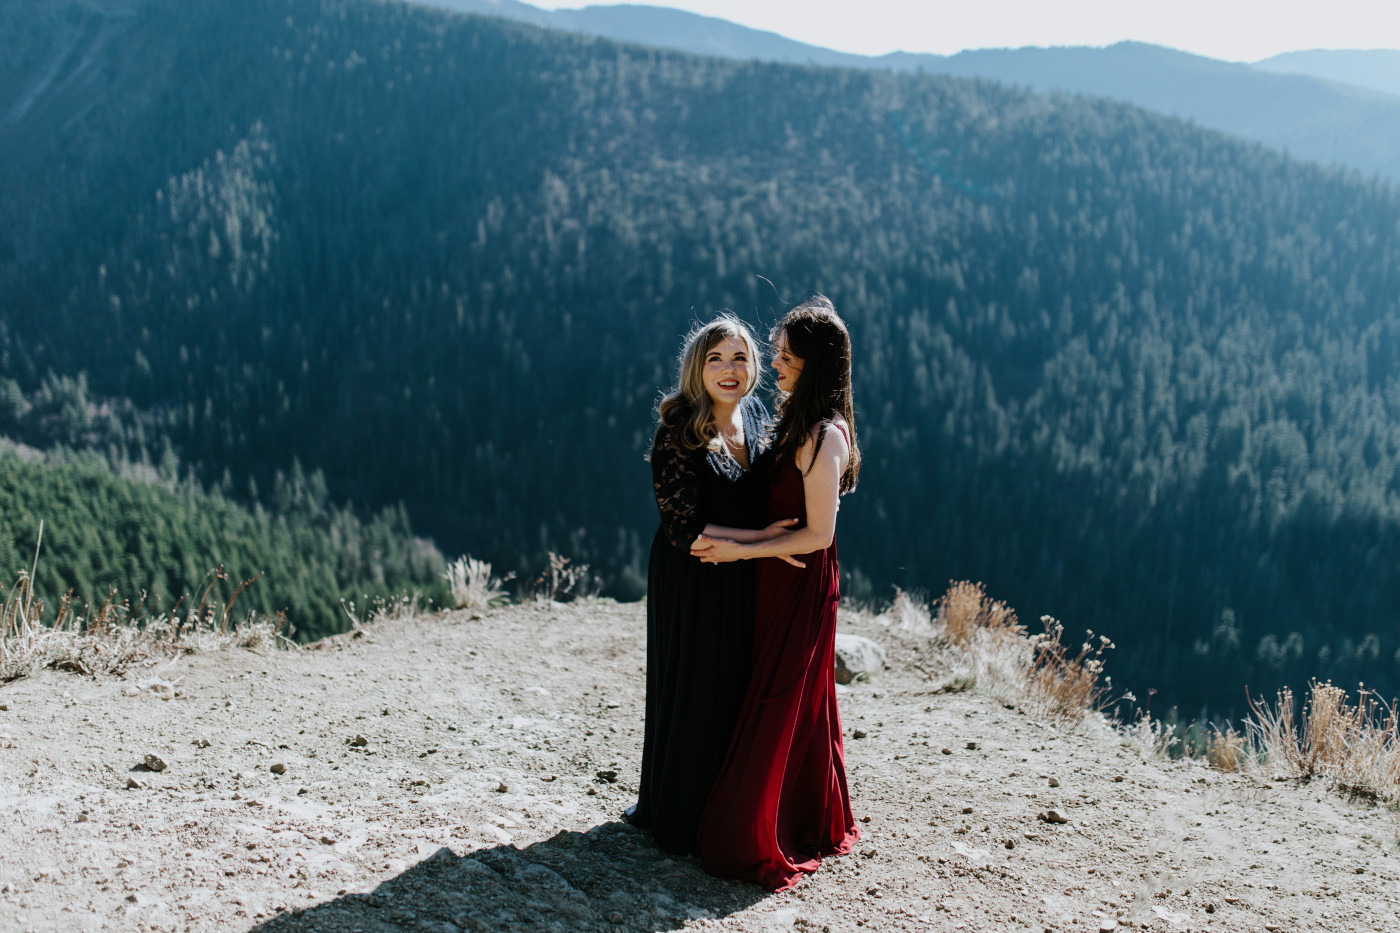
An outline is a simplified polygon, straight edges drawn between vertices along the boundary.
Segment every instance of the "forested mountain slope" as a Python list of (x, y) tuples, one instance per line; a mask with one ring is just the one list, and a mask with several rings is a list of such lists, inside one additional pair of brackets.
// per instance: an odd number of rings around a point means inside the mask
[(212, 619), (217, 626), (238, 624), (251, 613), (263, 617), (282, 616), (282, 632), (302, 642), (342, 631), (409, 588), (447, 603), (443, 559), (429, 542), (414, 538), (403, 510), (389, 508), (367, 519), (329, 502), (319, 473), (307, 477), (297, 465), (289, 475), (277, 474), (265, 508), (260, 501), (247, 508), (219, 490), (204, 490), (167, 470), (130, 462), (117, 469), (90, 454), (58, 453), (36, 459), (31, 450), (0, 442), (0, 568), (6, 598), (19, 571), (34, 571), (34, 591), (47, 605), (35, 604), (35, 614), (45, 622), (98, 619), (106, 608), (123, 607), (118, 617), (147, 620), (171, 613), (181, 620)]
[(655, 517), (644, 453), (681, 331), (724, 306), (763, 324), (811, 289), (826, 292), (849, 320), (857, 349), (857, 404), (866, 469), (841, 518), (841, 552), (850, 594), (885, 594), (890, 583), (940, 590), (949, 578), (979, 578), (1032, 618), (1044, 612), (1115, 638), (1119, 679), (1171, 701), (1239, 710), (1245, 694), (1317, 674), (1394, 690), (1400, 537), (1397, 198), (1391, 187), (1293, 160), (1257, 145), (1109, 101), (1048, 97), (979, 81), (694, 58), (407, 5), (343, 0), (73, 3), (0, 8), (7, 60), (0, 139), (12, 180), (0, 192), (0, 366), (19, 392), (32, 393), (49, 372), (86, 375), (95, 393), (129, 400), (194, 469), (239, 491), (297, 460), (324, 473), (331, 498), (376, 507), (404, 500), (414, 527), (507, 569), (536, 570), (548, 548), (592, 564), (613, 595), (639, 596)]
[(1342, 165), (1400, 180), (1400, 97), (1396, 97), (1398, 52), (1324, 51), (1291, 53), (1253, 65), (1219, 60), (1140, 42), (1122, 42), (1106, 47), (1034, 47), (966, 50), (952, 55), (900, 52), (877, 56), (858, 55), (805, 44), (770, 32), (670, 8), (627, 4), (592, 5), (578, 9), (545, 10), (516, 0), (416, 0), (427, 5), (501, 17), (630, 42), (700, 54), (778, 62), (896, 70), (985, 78), (1045, 92), (1057, 91), (1106, 97), (1176, 116), (1286, 150), (1298, 157)]

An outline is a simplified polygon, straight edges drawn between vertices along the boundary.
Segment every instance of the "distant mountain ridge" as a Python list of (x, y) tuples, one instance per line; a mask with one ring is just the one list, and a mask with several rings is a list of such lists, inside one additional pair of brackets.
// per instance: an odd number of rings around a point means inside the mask
[(1315, 49), (1285, 53), (1254, 63), (1254, 67), (1271, 72), (1308, 75), (1322, 80), (1369, 88), (1391, 95), (1400, 96), (1400, 51), (1381, 49), (1359, 50), (1333, 50)]
[(775, 34), (679, 10), (641, 5), (591, 6), (575, 10), (548, 11), (512, 0), (418, 0), (426, 4), (459, 11), (491, 15), (617, 40), (705, 55), (798, 64), (915, 71), (996, 80), (1045, 92), (1062, 91), (1117, 99), (1265, 143), (1304, 159), (1334, 163), (1400, 181), (1400, 72), (1400, 52), (1294, 52), (1255, 65), (1227, 62), (1140, 42), (1122, 42), (1105, 48), (1071, 47), (970, 50), (950, 56), (899, 52), (881, 56), (862, 56), (809, 45)]

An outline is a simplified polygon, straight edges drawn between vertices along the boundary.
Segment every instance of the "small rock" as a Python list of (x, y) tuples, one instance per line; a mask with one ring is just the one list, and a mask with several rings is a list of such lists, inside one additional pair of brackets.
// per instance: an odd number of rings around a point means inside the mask
[(1365, 868), (1358, 866), (1354, 871), (1354, 873), (1359, 875), (1365, 873)]
[(835, 637), (835, 678), (837, 683), (845, 685), (855, 681), (867, 679), (870, 674), (883, 669), (886, 661), (886, 651), (878, 644), (861, 636), (845, 633), (837, 633)]
[(0, 703), (0, 711), (9, 711), (9, 705), (5, 703)]
[(945, 747), (940, 750), (943, 755), (952, 755), (953, 753), (951, 749)]
[(609, 914), (610, 921), (615, 924), (621, 924), (623, 921), (623, 916), (620, 912), (614, 911)]
[(1099, 929), (1100, 933), (1110, 933), (1117, 928), (1118, 924), (1116, 919), (1112, 918), (1103, 918), (1099, 925)]
[(857, 729), (852, 732), (852, 739), (862, 739), (868, 736), (864, 730)]
[(1206, 913), (1211, 914), (1215, 913), (1216, 909), (1215, 905), (1213, 904), (1207, 904), (1204, 909)]
[(1010, 849), (1014, 849), (1016, 844), (1014, 839), (1007, 839), (1004, 843), (1005, 848)]
[(336, 841), (334, 838), (327, 835), (320, 836), (320, 842), (325, 845), (334, 845)]
[(76, 822), (89, 822), (89, 815), (87, 811), (84, 811), (77, 816)]
[(966, 743), (966, 748), (969, 750), (975, 750), (979, 747), (977, 741), (970, 741)]
[(508, 785), (504, 782), (499, 782), (495, 792), (500, 793), (507, 793), (509, 789)]
[(876, 897), (882, 897), (883, 893), (878, 885), (873, 885), (867, 888), (866, 893), (871, 896)]
[(130, 789), (142, 789), (146, 786), (143, 782), (134, 777), (128, 777), (126, 784), (126, 787)]
[(1053, 788), (1057, 788), (1060, 786), (1060, 782), (1054, 777), (1050, 777), (1048, 781), (1049, 787)]
[(863, 850), (861, 854), (865, 858), (872, 858), (878, 855), (878, 850), (874, 847)]
[(300, 787), (297, 793), (299, 795), (306, 795), (310, 793), (309, 789), (305, 787)]
[(163, 772), (167, 767), (166, 763), (158, 756), (151, 754), (147, 754), (144, 759), (145, 767), (154, 772)]
[(969, 806), (961, 808), (961, 813), (965, 814), (969, 814), (973, 812), (973, 807)]
[(1039, 838), (1039, 834), (1034, 832), (1027, 831), (1021, 834), (1028, 840), (1033, 841)]
[(367, 747), (369, 743), (367, 739), (361, 734), (357, 734), (355, 737), (349, 740), (349, 744), (353, 747)]
[(276, 775), (281, 775), (285, 773), (287, 769), (284, 763), (276, 762), (271, 765), (269, 770)]
[(597, 789), (592, 786), (587, 787), (587, 795), (597, 795)]
[(1052, 824), (1065, 824), (1070, 821), (1056, 810), (1051, 809), (1038, 814), (1037, 817), (1041, 821)]
[(1125, 779), (1123, 775), (1115, 775), (1113, 779), (1115, 783), (1116, 782), (1123, 782)]
[(138, 906), (145, 906), (149, 904), (149, 900), (146, 896), (139, 892), (133, 892), (126, 897), (126, 900)]
[(207, 748), (212, 745), (211, 741), (205, 737), (199, 737), (194, 740), (193, 743), (197, 748)]
[(597, 779), (607, 783), (616, 783), (617, 779), (617, 772), (614, 770), (599, 770), (596, 774)]

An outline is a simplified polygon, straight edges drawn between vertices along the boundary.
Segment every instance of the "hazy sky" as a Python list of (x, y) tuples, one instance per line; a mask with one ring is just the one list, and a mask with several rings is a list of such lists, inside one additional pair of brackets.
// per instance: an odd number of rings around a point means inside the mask
[[(1400, 2), (1393, 0), (1059, 0), (744, 0), (636, 0), (643, 3), (680, 8), (774, 32), (815, 45), (864, 54), (880, 54), (896, 50), (949, 53), (971, 48), (1070, 45), (1106, 45), (1127, 39), (1149, 42), (1226, 60), (1253, 61), (1286, 51), (1319, 48), (1400, 48)], [(595, 0), (525, 0), (549, 9), (600, 4)]]

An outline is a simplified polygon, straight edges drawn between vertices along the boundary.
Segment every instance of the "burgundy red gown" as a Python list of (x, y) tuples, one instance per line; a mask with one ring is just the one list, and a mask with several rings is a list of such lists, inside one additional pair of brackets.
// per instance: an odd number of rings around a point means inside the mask
[[(847, 853), (859, 837), (850, 806), (834, 680), (834, 640), (839, 587), (835, 542), (827, 549), (796, 557), (806, 565), (802, 570), (774, 557), (757, 560), (757, 595), (751, 676), (729, 750), (701, 817), (698, 838), (703, 868), (714, 875), (752, 881), (773, 891), (786, 890), (817, 869), (823, 856)], [(806, 520), (802, 474), (790, 461), (776, 468), (768, 499), (767, 521), (794, 517)]]

